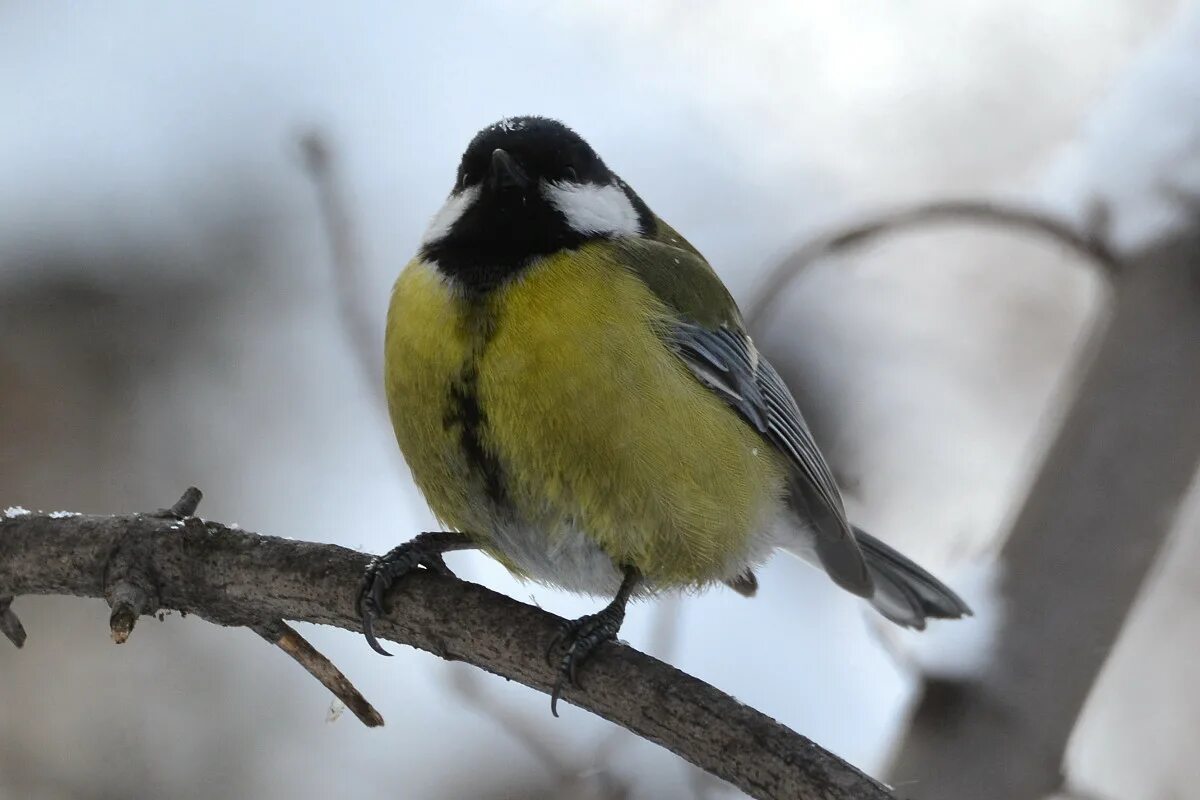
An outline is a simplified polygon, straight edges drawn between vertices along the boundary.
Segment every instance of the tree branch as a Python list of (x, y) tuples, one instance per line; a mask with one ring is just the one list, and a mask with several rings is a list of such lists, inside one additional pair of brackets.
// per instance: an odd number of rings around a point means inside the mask
[(22, 624), (10, 607), (14, 598), (10, 596), (2, 596), (0, 600), (0, 631), (18, 648), (23, 647), (26, 637), (26, 633)]
[(335, 665), (315, 648), (294, 629), (280, 619), (264, 624), (251, 627), (265, 641), (276, 646), (300, 665), (328, 689), (361, 721), (368, 727), (384, 726), (384, 720), (377, 710), (366, 700)]
[(982, 200), (952, 199), (929, 202), (871, 217), (859, 223), (839, 228), (804, 245), (771, 272), (760, 290), (747, 306), (746, 318), (761, 330), (776, 307), (786, 287), (804, 270), (817, 261), (861, 246), (879, 236), (924, 225), (952, 222), (966, 222), (1018, 229), (1050, 238), (1080, 254), (1111, 280), (1121, 271), (1121, 263), (1106, 242), (1109, 214), (1106, 206), (1098, 203), (1092, 208), (1086, 228), (1080, 232), (1068, 222), (1040, 211)]
[(912, 794), (924, 800), (1035, 800), (1061, 789), (1063, 756), (1080, 712), (1169, 533), (1200, 462), (1200, 229), (1161, 242), (1131, 258), (1115, 283), (1113, 314), (1098, 340), (1065, 420), (1046, 456), (1002, 552), (1007, 623), (984, 672), (971, 682), (929, 684), (915, 711), (911, 729), (890, 772), (896, 781), (912, 784)]
[(334, 276), (333, 282), (339, 317), (363, 379), (373, 393), (378, 393), (380, 382), (379, 370), (381, 341), (371, 323), (372, 317), (363, 301), (363, 294), (357, 290), (361, 284), (364, 271), (351, 217), (348, 211), (337, 173), (334, 168), (332, 148), (320, 132), (310, 131), (301, 136), (300, 145), (306, 170), (314, 185)]
[[(218, 624), (256, 628), (277, 619), (297, 620), (362, 631), (354, 606), (356, 589), (370, 556), (337, 546), (263, 536), (192, 518), (186, 525), (165, 515), (71, 516), (26, 513), (0, 518), (0, 595), (54, 594), (105, 598), (111, 556), (122, 552), (153, 585), (160, 607), (193, 614)], [(811, 741), (697, 679), (620, 643), (604, 644), (584, 670), (585, 689), (566, 688), (563, 698), (662, 746), (758, 799), (887, 800), (893, 797), (885, 787)], [(402, 580), (389, 595), (391, 613), (377, 623), (377, 632), (390, 640), (425, 650), (448, 660), (460, 660), (547, 693), (552, 689), (557, 674), (542, 656), (563, 622), (560, 618), (474, 584), (421, 571)]]

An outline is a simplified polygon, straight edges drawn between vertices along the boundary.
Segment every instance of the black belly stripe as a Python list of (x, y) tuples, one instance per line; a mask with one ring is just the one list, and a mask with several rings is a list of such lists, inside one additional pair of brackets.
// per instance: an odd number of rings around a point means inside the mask
[(503, 470), (498, 457), (484, 445), (484, 435), (487, 425), (487, 416), (479, 401), (478, 388), (478, 365), (483, 359), (494, 332), (495, 320), (485, 296), (476, 294), (472, 299), (468, 322), (469, 327), (473, 329), (475, 344), (472, 355), (464, 365), (459, 378), (449, 388), (449, 405), (444, 423), (448, 429), (458, 425), (460, 448), (473, 475), (481, 480), (486, 495), (499, 510), (506, 507), (508, 498)]
[(477, 389), (477, 371), (472, 367), (467, 367), (458, 382), (451, 386), (449, 410), (446, 419), (447, 427), (459, 425), (460, 446), (471, 470), (481, 478), (488, 498), (498, 506), (503, 506), (507, 499), (503, 470), (497, 457), (483, 445), (483, 433), (487, 423), (486, 416), (479, 403)]

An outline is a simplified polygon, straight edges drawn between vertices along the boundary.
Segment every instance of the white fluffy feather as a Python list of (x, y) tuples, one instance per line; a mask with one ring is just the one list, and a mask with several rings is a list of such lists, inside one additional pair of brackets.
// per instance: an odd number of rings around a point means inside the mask
[(640, 231), (637, 210), (624, 191), (618, 185), (568, 182), (543, 183), (543, 193), (549, 202), (563, 214), (569, 226), (579, 233), (624, 236), (637, 235)]
[(480, 188), (476, 185), (459, 192), (451, 194), (442, 207), (432, 219), (421, 241), (422, 246), (428, 245), (445, 237), (454, 225), (476, 201), (480, 193)]
[[(610, 598), (615, 594), (624, 576), (610, 556), (603, 552), (593, 538), (569, 522), (548, 523), (544, 520), (520, 520), (504, 519), (490, 529), (492, 545), (525, 573), (536, 580), (568, 590), (597, 597)], [(744, 550), (732, 554), (709, 575), (703, 576), (702, 583), (713, 583), (733, 579), (766, 562), (778, 547), (785, 546), (803, 556), (803, 542), (811, 539), (812, 533), (799, 528), (796, 518), (779, 504), (764, 509), (762, 520), (751, 527)], [(647, 581), (639, 588), (639, 594), (673, 588)], [(814, 554), (809, 560), (819, 565)]]

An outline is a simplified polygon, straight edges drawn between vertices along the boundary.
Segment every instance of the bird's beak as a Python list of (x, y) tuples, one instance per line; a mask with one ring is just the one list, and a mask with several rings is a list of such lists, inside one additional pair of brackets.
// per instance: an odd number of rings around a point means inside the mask
[(490, 175), (490, 181), (492, 188), (500, 190), (511, 189), (517, 189), (523, 191), (528, 188), (531, 182), (529, 176), (516, 160), (503, 149), (497, 148), (492, 155)]

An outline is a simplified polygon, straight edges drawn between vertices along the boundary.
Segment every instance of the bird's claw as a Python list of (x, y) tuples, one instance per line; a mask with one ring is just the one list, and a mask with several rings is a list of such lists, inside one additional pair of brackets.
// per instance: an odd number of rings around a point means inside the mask
[(623, 621), (624, 610), (609, 607), (595, 614), (588, 615), (566, 623), (551, 641), (546, 653), (547, 662), (553, 666), (553, 654), (563, 643), (567, 649), (558, 663), (558, 675), (551, 694), (551, 712), (558, 718), (557, 705), (563, 689), (568, 684), (574, 688), (583, 688), (578, 679), (578, 667), (590, 657), (599, 645), (615, 639)]
[(419, 542), (409, 542), (395, 548), (382, 556), (372, 559), (365, 572), (356, 603), (356, 609), (360, 616), (366, 640), (374, 651), (385, 656), (391, 655), (379, 642), (374, 633), (374, 621), (385, 614), (385, 595), (395, 582), (413, 570), (422, 567), (443, 575), (453, 576), (441, 553), (427, 550), (421, 547)]

